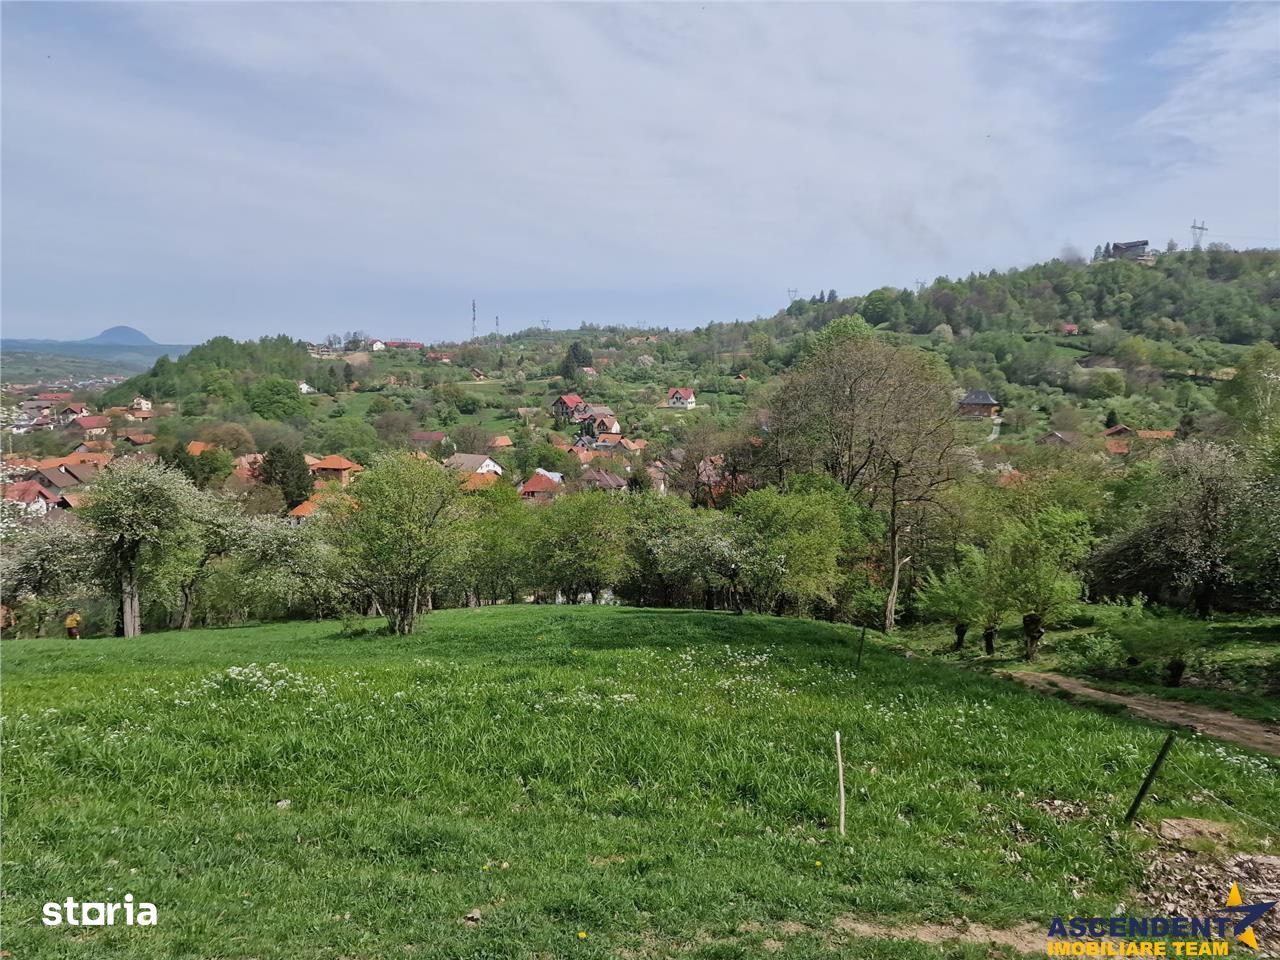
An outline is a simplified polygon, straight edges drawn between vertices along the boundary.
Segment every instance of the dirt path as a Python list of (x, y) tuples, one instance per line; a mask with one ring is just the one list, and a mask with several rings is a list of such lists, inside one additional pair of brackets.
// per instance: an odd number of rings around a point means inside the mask
[(1229, 712), (1205, 706), (1131, 693), (1114, 693), (1099, 689), (1079, 680), (1055, 674), (1017, 671), (999, 671), (1000, 676), (1019, 681), (1035, 689), (1047, 691), (1061, 690), (1085, 699), (1122, 705), (1136, 715), (1159, 722), (1179, 725), (1216, 738), (1280, 757), (1280, 727), (1240, 717)]

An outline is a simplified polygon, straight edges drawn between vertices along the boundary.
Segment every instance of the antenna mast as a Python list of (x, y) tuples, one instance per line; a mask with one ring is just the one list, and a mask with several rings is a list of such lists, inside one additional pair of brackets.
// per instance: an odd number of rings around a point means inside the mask
[(477, 329), (476, 308), (476, 302), (473, 298), (472, 303), (471, 337), (472, 341), (477, 338), (478, 333)]

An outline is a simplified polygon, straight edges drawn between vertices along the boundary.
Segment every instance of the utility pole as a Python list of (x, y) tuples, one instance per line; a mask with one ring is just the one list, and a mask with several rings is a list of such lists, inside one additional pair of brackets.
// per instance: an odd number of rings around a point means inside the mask
[(500, 331), (500, 321), (499, 316), (495, 315), (495, 335), (499, 337), (501, 336)]
[(476, 302), (473, 298), (472, 303), (471, 339), (473, 340), (477, 339), (478, 334), (476, 312)]
[(1200, 251), (1203, 234), (1208, 232), (1203, 220), (1197, 225), (1194, 218), (1190, 227), (1192, 239), (1192, 249)]

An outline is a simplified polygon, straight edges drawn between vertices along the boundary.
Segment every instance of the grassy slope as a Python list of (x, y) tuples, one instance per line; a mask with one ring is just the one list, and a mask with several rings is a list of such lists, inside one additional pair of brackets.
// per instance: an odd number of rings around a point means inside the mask
[(1188, 669), (1181, 686), (1172, 688), (1158, 682), (1159, 666), (1169, 658), (1157, 656), (1133, 671), (1135, 676), (1106, 678), (1089, 673), (1062, 652), (1066, 643), (1085, 634), (1107, 632), (1105, 625), (1049, 630), (1036, 660), (1029, 665), (1021, 659), (1020, 646), (1022, 639), (1020, 625), (1014, 622), (1003, 624), (997, 657), (989, 661), (982, 653), (981, 638), (970, 632), (965, 650), (957, 654), (951, 651), (954, 636), (949, 627), (936, 624), (907, 630), (900, 638), (917, 653), (996, 669), (1049, 671), (1075, 676), (1099, 688), (1116, 692), (1130, 692), (1217, 708), (1260, 721), (1280, 724), (1280, 702), (1266, 682), (1280, 667), (1280, 616), (1225, 617), (1205, 622), (1169, 615), (1168, 622), (1184, 630), (1189, 625), (1204, 639), (1190, 652)]
[[(830, 927), (832, 917), (942, 919), (963, 916), (999, 924), (1069, 912), (1111, 911), (1137, 874), (1142, 840), (1116, 825), (1162, 736), (1158, 730), (1126, 719), (1071, 707), (972, 672), (868, 649), (859, 678), (853, 675), (852, 631), (819, 623), (685, 611), (522, 607), (436, 613), (412, 639), (340, 638), (333, 624), (295, 624), (117, 640), (8, 642), (4, 652), (4, 946), (23, 958), (60, 956), (75, 937), (84, 956), (170, 957), (615, 956), (618, 949), (676, 942), (695, 958), (751, 956), (788, 919), (827, 932), (790, 939), (787, 957), (849, 955)], [(1236, 822), (1247, 838), (1250, 822), (1200, 792), (1190, 777), (1252, 816), (1272, 819), (1280, 804), (1280, 776), (1275, 765), (1196, 739), (1179, 745), (1143, 816), (1191, 814)], [(45, 900), (110, 898), (128, 892), (160, 906), (157, 928), (45, 929), (36, 919)], [(832, 733), (843, 730), (850, 785), (849, 832), (842, 842), (834, 832)], [(277, 662), (292, 670), (275, 697), (226, 676), (227, 667)], [(859, 957), (937, 957), (929, 946), (861, 941)], [(1089, 815), (1063, 823), (1033, 805), (1045, 797), (1084, 802)], [(947, 956), (987, 957), (986, 947), (948, 948)], [(474, 929), (461, 921), (475, 907), (484, 919)]]

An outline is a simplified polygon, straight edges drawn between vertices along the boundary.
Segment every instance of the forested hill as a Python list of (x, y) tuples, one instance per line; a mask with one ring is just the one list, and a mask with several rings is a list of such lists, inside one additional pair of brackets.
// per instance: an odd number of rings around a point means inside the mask
[(944, 324), (953, 335), (987, 332), (1056, 333), (1061, 324), (1079, 324), (1082, 333), (1111, 331), (1171, 342), (1199, 338), (1243, 345), (1263, 340), (1280, 343), (1280, 250), (1233, 251), (1216, 249), (1163, 254), (1149, 266), (1123, 259), (1090, 263), (1055, 260), (1016, 270), (971, 274), (963, 280), (940, 278), (919, 292), (882, 287), (863, 296), (840, 299), (833, 291), (797, 301), (762, 324), (765, 331), (781, 338), (803, 330), (816, 330), (835, 317), (858, 312), (874, 326), (906, 334), (931, 334)]

